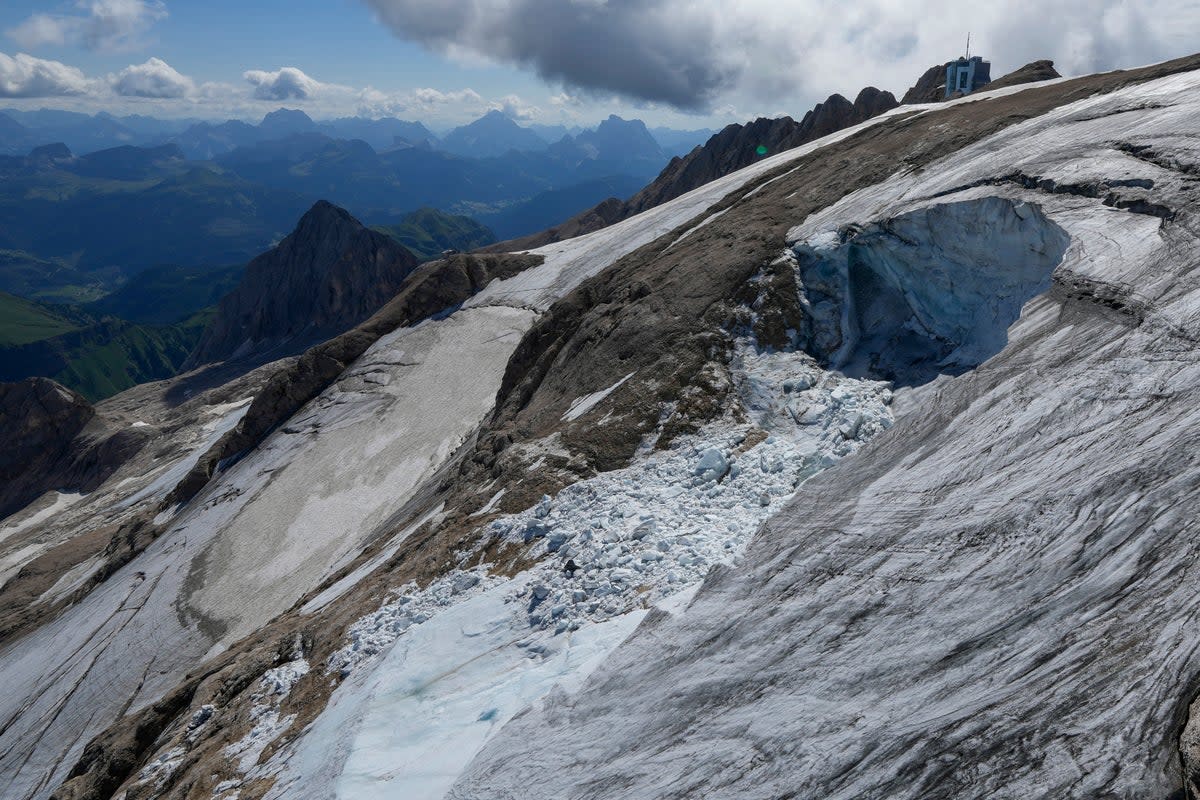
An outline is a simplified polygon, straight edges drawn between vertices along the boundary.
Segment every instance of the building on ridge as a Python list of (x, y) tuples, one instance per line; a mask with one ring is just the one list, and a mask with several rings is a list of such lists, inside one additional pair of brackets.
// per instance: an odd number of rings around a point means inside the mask
[(966, 95), (976, 91), (991, 82), (990, 72), (991, 64), (979, 56), (971, 57), (970, 52), (970, 37), (968, 37), (967, 50), (964, 56), (947, 64), (946, 72), (945, 99), (949, 99), (957, 95)]

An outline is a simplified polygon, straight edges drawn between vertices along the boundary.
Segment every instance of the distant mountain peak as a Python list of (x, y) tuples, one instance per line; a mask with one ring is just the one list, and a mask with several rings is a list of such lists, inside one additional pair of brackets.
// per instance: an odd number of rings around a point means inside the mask
[(349, 230), (354, 231), (364, 227), (347, 210), (323, 199), (318, 201), (302, 216), (297, 225), (291, 237), (303, 237), (306, 233), (326, 231), (334, 227), (343, 227)]
[(270, 135), (287, 135), (317, 131), (317, 124), (304, 111), (281, 108), (266, 115), (259, 126), (259, 130)]
[(60, 161), (69, 160), (74, 157), (72, 152), (66, 144), (60, 143), (55, 143), (37, 147), (32, 150), (29, 155), (30, 159), (37, 161)]
[(221, 301), (218, 312), (189, 362), (190, 366), (233, 358), (254, 357), (267, 353), (276, 358), (302, 349), (316, 340), (343, 332), (366, 319), (399, 291), (405, 279), (418, 265), (418, 258), (391, 238), (368, 229), (345, 210), (323, 199), (306, 212), (293, 231), (276, 247), (251, 261), (239, 286)]
[(544, 150), (548, 145), (537, 133), (520, 125), (503, 111), (493, 109), (479, 119), (451, 131), (442, 141), (443, 149), (454, 154), (473, 157), (495, 157), (512, 150), (527, 152)]
[(265, 115), (261, 124), (285, 122), (304, 122), (312, 124), (313, 121), (309, 115), (302, 110), (281, 108)]

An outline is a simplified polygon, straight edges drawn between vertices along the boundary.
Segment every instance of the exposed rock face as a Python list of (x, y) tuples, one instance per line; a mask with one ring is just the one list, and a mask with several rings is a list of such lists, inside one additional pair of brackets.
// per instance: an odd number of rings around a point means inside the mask
[(745, 125), (731, 124), (686, 156), (673, 158), (655, 181), (624, 203), (611, 199), (553, 229), (533, 236), (491, 246), (489, 252), (515, 251), (538, 247), (593, 231), (660, 205), (703, 185), (771, 155), (790, 149), (867, 120), (898, 106), (892, 93), (868, 87), (861, 91), (853, 103), (837, 93), (810, 110), (799, 123), (789, 117), (774, 119), (761, 118)]
[(60, 476), (59, 462), (68, 455), (71, 443), (95, 415), (95, 409), (80, 395), (48, 379), (33, 378), (15, 383), (0, 383), (0, 520), (9, 515), (53, 487), (49, 485)]
[(1055, 68), (1053, 60), (1039, 60), (1028, 64), (992, 82), (986, 86), (989, 90), (1054, 79), (1062, 77)]
[(346, 211), (321, 200), (300, 221), (295, 231), (275, 248), (251, 262), (239, 287), (220, 302), (219, 310), (189, 362), (189, 366), (269, 352), (274, 358), (300, 351), (317, 340), (341, 333), (366, 319), (400, 291), (404, 281), (418, 266), (417, 258), (388, 236), (367, 229)]
[(810, 111), (798, 123), (787, 117), (778, 120), (760, 119), (747, 125), (730, 125), (684, 159), (675, 159), (657, 180), (629, 201), (627, 205), (627, 215), (632, 215), (668, 201), (719, 177), (733, 172), (761, 159), (766, 155), (784, 151), (863, 122), (897, 106), (896, 99), (888, 92), (869, 87), (860, 92), (853, 103), (836, 93)]
[(945, 81), (948, 63), (930, 67), (904, 95), (901, 100), (901, 104), (919, 104), (942, 101), (944, 99)]

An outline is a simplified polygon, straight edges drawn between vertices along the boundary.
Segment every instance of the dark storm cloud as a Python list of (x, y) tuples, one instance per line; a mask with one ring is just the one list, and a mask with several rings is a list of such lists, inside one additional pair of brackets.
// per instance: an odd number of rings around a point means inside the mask
[(720, 57), (721, 37), (716, 18), (710, 14), (682, 14), (688, 4), (673, 0), (416, 0), (368, 0), (382, 18), (398, 35), (447, 51), (464, 50), (529, 68), (545, 79), (589, 90), (670, 104), (682, 108), (700, 108), (739, 80), (741, 69)]

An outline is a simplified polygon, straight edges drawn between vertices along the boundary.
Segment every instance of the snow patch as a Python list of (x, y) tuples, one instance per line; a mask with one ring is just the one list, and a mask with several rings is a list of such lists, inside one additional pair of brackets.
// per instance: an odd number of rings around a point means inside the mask
[(573, 422), (585, 415), (619, 388), (637, 373), (631, 372), (606, 389), (576, 399), (562, 417), (562, 421)]
[(49, 519), (59, 512), (74, 505), (87, 495), (76, 493), (67, 493), (53, 492), (55, 498), (49, 505), (16, 522), (9, 522), (0, 528), (0, 543), (42, 523)]
[(477, 511), (470, 515), (472, 517), (484, 516), (492, 512), (497, 506), (508, 490), (505, 488), (498, 491), (490, 498), (486, 504)]
[(439, 505), (408, 526), (393, 538), (392, 542), (376, 556), (357, 568), (309, 601), (302, 608), (300, 613), (309, 614), (317, 612), (342, 595), (393, 557), (407, 538), (418, 529), (441, 514), (444, 509), (444, 503)]
[(279, 707), (296, 683), (310, 671), (310, 665), (303, 657), (267, 671), (260, 680), (260, 688), (252, 696), (253, 703), (250, 714), (253, 726), (250, 732), (242, 739), (225, 747), (223, 752), (226, 757), (237, 761), (239, 769), (246, 774), (253, 770), (266, 747), (288, 729), (295, 720), (295, 715), (280, 716)]

